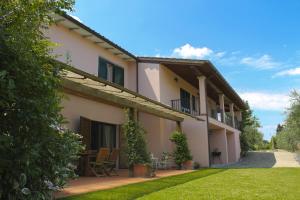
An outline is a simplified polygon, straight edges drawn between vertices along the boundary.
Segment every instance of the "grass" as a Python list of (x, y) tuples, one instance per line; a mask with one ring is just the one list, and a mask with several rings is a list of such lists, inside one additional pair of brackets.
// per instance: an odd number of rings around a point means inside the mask
[(135, 199), (141, 199), (145, 200), (152, 199), (158, 200), (169, 199), (198, 199), (241, 199), (245, 200), (250, 199), (268, 199), (273, 200), (280, 199), (300, 199), (300, 168), (270, 168), (268, 169), (205, 169), (190, 173), (156, 180), (119, 187), (114, 189), (106, 190), (65, 198), (65, 200), (77, 200), (114, 199), (122, 200)]

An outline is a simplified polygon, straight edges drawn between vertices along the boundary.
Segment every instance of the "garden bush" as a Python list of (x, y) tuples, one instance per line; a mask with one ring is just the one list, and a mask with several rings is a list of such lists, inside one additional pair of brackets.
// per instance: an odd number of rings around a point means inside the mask
[(174, 142), (176, 146), (174, 152), (173, 151), (173, 156), (174, 160), (178, 167), (179, 168), (181, 168), (183, 163), (189, 160), (192, 160), (192, 155), (191, 157), (190, 151), (188, 147), (187, 139), (185, 134), (184, 134), (180, 132), (177, 131), (173, 132), (170, 138), (170, 141)]
[(49, 14), (62, 9), (71, 10), (74, 2), (70, 0), (42, 1), (38, 0), (19, 0), (17, 1), (0, 1), (0, 117), (0, 199), (12, 200), (17, 199), (52, 199), (52, 192), (63, 186), (69, 178), (74, 177), (74, 163), (77, 159), (78, 152), (82, 149), (79, 135), (63, 128), (64, 119), (61, 114), (61, 102), (62, 96), (60, 92), (60, 67), (55, 65), (51, 64), (54, 57), (50, 55), (52, 44), (43, 35), (43, 27), (48, 27), (53, 20)]

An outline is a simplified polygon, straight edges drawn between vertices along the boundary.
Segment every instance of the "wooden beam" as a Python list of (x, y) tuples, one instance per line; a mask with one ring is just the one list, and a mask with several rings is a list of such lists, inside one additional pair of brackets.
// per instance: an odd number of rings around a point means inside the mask
[(112, 53), (115, 55), (122, 55), (124, 53)]
[(93, 97), (95, 99), (107, 101), (111, 102), (117, 105), (119, 105), (119, 107), (125, 107), (134, 108), (140, 111), (144, 112), (160, 117), (175, 121), (183, 121), (183, 118), (169, 113), (163, 112), (162, 110), (154, 109), (154, 108), (150, 106), (146, 106), (142, 104), (137, 103), (121, 97), (116, 96), (112, 94), (93, 88), (63, 78), (62, 84), (63, 88), (65, 88), (74, 92), (74, 94), (79, 93), (77, 94), (82, 94)]
[(77, 27), (73, 27), (75, 28), (69, 28), (70, 31), (81, 29)]
[(94, 35), (82, 35), (83, 38), (92, 37)]
[(182, 133), (182, 129), (181, 122), (180, 121), (176, 121), (176, 131), (177, 131)]
[(59, 23), (63, 21), (65, 21), (65, 19), (58, 19), (53, 22), (58, 23)]
[(101, 41), (96, 41), (93, 43), (97, 44), (101, 44), (105, 42)]

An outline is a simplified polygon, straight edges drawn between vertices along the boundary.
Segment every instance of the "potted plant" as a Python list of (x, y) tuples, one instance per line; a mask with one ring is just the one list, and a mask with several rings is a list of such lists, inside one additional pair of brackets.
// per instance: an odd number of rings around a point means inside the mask
[(193, 166), (192, 157), (189, 150), (187, 140), (186, 135), (180, 132), (176, 131), (174, 131), (171, 136), (170, 139), (175, 145), (176, 146), (174, 151), (173, 154), (174, 160), (176, 164), (178, 169), (182, 169), (182, 167), (190, 169), (192, 169)]
[(138, 122), (135, 121), (130, 119), (129, 115), (127, 114), (126, 124), (125, 122), (123, 125), (124, 133), (126, 138), (127, 144), (127, 150), (126, 152), (128, 157), (129, 175), (129, 176), (142, 177), (150, 177), (154, 176), (154, 171), (151, 164), (150, 160), (150, 156), (148, 152), (147, 151), (145, 137), (146, 132), (145, 131)]

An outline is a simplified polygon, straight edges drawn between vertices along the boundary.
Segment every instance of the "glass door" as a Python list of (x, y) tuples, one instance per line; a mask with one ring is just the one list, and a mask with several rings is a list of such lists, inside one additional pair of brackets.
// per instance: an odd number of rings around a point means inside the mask
[(183, 89), (180, 89), (180, 93), (181, 105), (181, 111), (186, 113), (190, 113), (190, 93), (189, 93)]
[(116, 125), (109, 124), (100, 122), (93, 121), (92, 123), (91, 132), (91, 149), (93, 150), (97, 150), (102, 147), (108, 148), (113, 149), (111, 148), (116, 148)]

